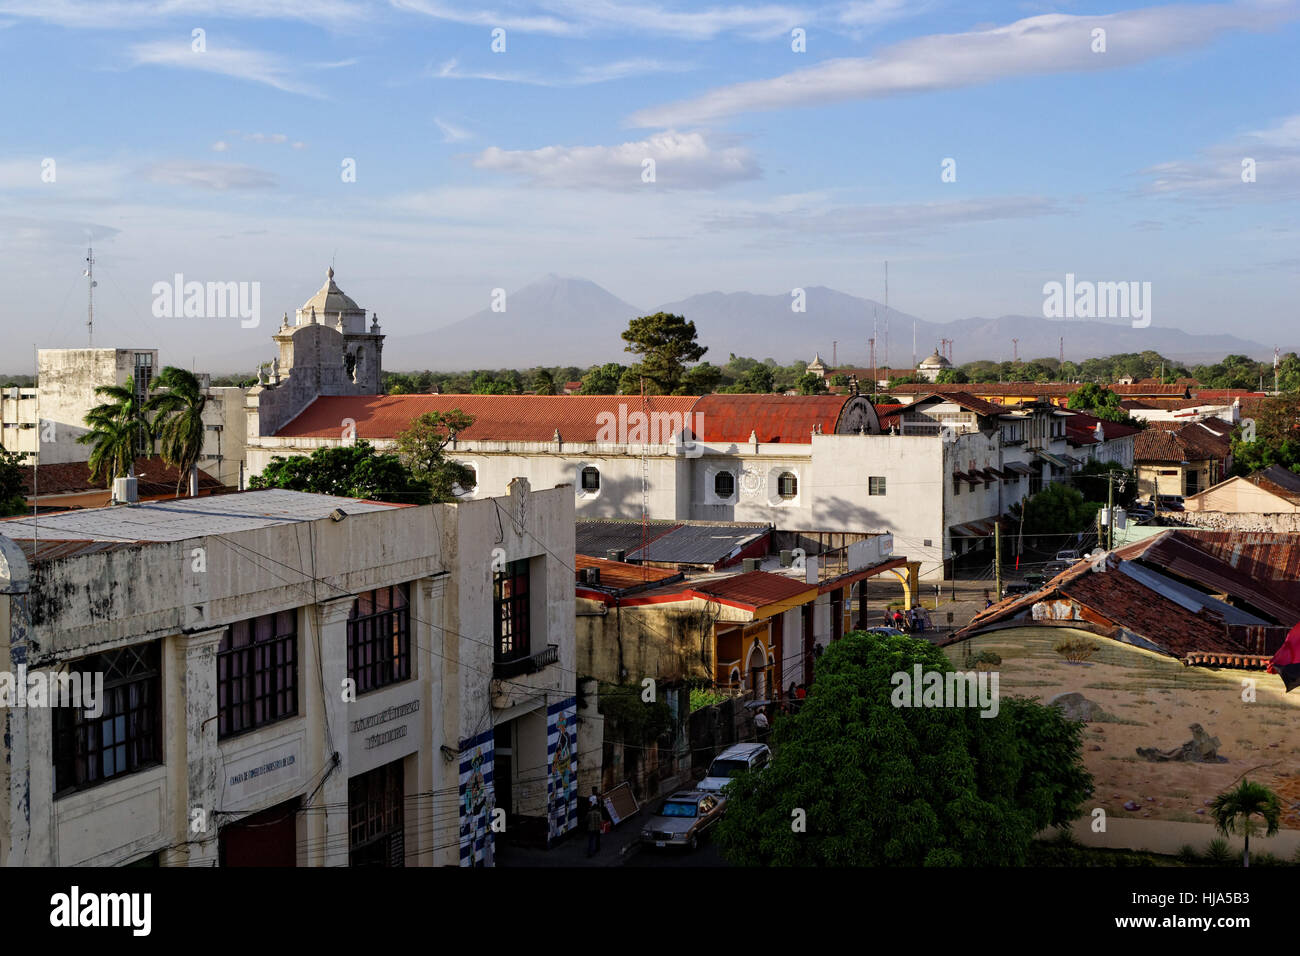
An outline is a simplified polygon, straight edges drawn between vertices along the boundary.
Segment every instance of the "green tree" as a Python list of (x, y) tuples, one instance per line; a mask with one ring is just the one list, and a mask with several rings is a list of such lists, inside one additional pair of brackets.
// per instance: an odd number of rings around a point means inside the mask
[(1067, 407), (1072, 410), (1089, 413), (1100, 419), (1126, 424), (1132, 421), (1129, 415), (1120, 405), (1120, 399), (1116, 392), (1093, 383), (1087, 383), (1072, 394), (1067, 401)]
[(551, 373), (545, 369), (539, 369), (533, 379), (532, 386), (533, 393), (537, 395), (552, 395), (556, 394), (556, 386), (555, 381)]
[(455, 437), (473, 424), (475, 418), (456, 409), (446, 412), (427, 412), (414, 419), (410, 425), (395, 437), (395, 447), (398, 455), (410, 469), (413, 476), (427, 484), (432, 502), (443, 502), (456, 500), (455, 488), (472, 489), (476, 474), (471, 467), (445, 457), (445, 448)]
[(625, 367), (618, 363), (607, 363), (589, 370), (582, 378), (581, 395), (612, 395), (618, 392), (620, 380), (625, 371)]
[(424, 505), (432, 499), (429, 486), (421, 480), (394, 454), (378, 454), (368, 441), (361, 440), (348, 445), (319, 448), (309, 456), (274, 457), (261, 474), (250, 480), (250, 489), (278, 488), (346, 497)]
[(26, 513), (27, 509), (24, 477), (24, 473), (30, 465), (25, 465), (25, 455), (9, 452), (0, 445), (0, 517), (8, 517)]
[(686, 370), (681, 383), (675, 394), (700, 395), (709, 394), (715, 390), (722, 380), (723, 374), (720, 368), (707, 362), (703, 362)]
[(1099, 503), (1086, 501), (1080, 491), (1063, 482), (1053, 482), (1034, 495), (1024, 501), (1023, 508), (1025, 534), (1068, 534), (1086, 530), (1093, 523)]
[(747, 393), (768, 394), (774, 389), (775, 378), (773, 370), (765, 365), (755, 364), (743, 373), (735, 384), (726, 388), (725, 392), (738, 394)]
[(198, 379), (193, 373), (178, 367), (165, 366), (154, 382), (154, 387), (166, 390), (155, 392), (144, 405), (144, 411), (154, 415), (152, 428), (159, 441), (159, 452), (164, 461), (178, 469), (177, 498), (181, 494), (190, 472), (202, 455), (205, 430), (202, 415), (207, 401)]
[(142, 452), (147, 457), (151, 457), (153, 440), (151, 424), (142, 403), (137, 397), (133, 377), (128, 377), (122, 385), (96, 385), (95, 394), (109, 400), (92, 408), (82, 419), (90, 430), (77, 438), (77, 442), (93, 446), (88, 461), (91, 481), (106, 479), (106, 486), (111, 488), (114, 478), (132, 475), (135, 457)]
[[(897, 707), (892, 703), (898, 673), (953, 671), (942, 650), (915, 638), (855, 632), (830, 645), (817, 663), (816, 683), (798, 713), (778, 717), (773, 728), (774, 758), (760, 774), (740, 774), (730, 785), (727, 813), (719, 825), (717, 839), (727, 859), (735, 865), (821, 866), (1022, 865), (1034, 834), (1047, 827), (1064, 825), (1079, 814), (1092, 782), (1081, 761), (1082, 725), (1033, 701), (1001, 698), (999, 712), (992, 718), (971, 707)], [(805, 811), (806, 832), (793, 832), (792, 809)]]
[(622, 337), (628, 344), (624, 350), (641, 356), (641, 374), (656, 384), (661, 394), (672, 394), (682, 383), (687, 363), (698, 361), (708, 349), (698, 344), (695, 324), (678, 315), (660, 312), (652, 315), (632, 319)]
[(827, 386), (822, 377), (814, 373), (806, 373), (797, 380), (795, 387), (800, 395), (815, 395), (827, 393)]
[(1216, 796), (1211, 805), (1211, 810), (1217, 830), (1226, 836), (1239, 832), (1243, 833), (1244, 843), (1243, 867), (1248, 867), (1250, 858), (1249, 837), (1259, 831), (1259, 826), (1252, 818), (1258, 816), (1263, 822), (1266, 836), (1275, 836), (1280, 828), (1281, 808), (1278, 795), (1266, 786), (1243, 779), (1238, 786)]
[(966, 372), (959, 368), (943, 369), (938, 373), (935, 380), (936, 384), (942, 384), (946, 385), (957, 384), (967, 384), (970, 380)]

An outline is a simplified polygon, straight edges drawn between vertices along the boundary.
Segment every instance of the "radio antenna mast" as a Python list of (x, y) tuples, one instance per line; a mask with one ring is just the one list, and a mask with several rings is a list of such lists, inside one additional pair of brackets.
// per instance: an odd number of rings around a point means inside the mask
[(88, 346), (93, 348), (94, 290), (97, 284), (93, 277), (93, 267), (95, 260), (93, 256), (93, 248), (89, 244), (86, 259), (86, 268), (83, 274), (88, 280), (88, 311), (87, 316)]

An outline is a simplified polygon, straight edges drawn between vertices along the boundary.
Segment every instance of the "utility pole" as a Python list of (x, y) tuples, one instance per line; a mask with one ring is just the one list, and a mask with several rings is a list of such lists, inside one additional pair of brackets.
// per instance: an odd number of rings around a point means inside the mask
[(832, 370), (838, 367), (837, 350), (837, 340), (833, 340), (832, 365)]
[(95, 261), (93, 255), (93, 247), (89, 246), (86, 258), (87, 267), (83, 274), (88, 280), (88, 316), (87, 320), (88, 340), (88, 346), (93, 348), (93, 326), (94, 312), (93, 291), (97, 284), (93, 277), (93, 266)]
[(1013, 346), (1013, 364), (1018, 362), (1018, 338), (1012, 338)]
[(995, 542), (995, 561), (996, 601), (1001, 601), (1003, 595), (1002, 576), (1002, 554), (1000, 528), (1000, 518), (995, 524), (994, 536)]
[(1108, 496), (1107, 513), (1109, 518), (1108, 527), (1108, 542), (1106, 550), (1113, 550), (1114, 544), (1114, 529), (1115, 523), (1114, 500), (1114, 471), (1108, 472)]

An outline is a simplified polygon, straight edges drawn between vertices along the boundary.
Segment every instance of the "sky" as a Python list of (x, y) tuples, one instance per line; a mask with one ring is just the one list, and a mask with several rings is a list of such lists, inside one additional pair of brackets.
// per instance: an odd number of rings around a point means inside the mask
[[(1151, 282), (1151, 325), (1293, 345), (1300, 285), (1300, 0), (1191, 4), (868, 0), (695, 4), (648, 0), (0, 0), (0, 272), (9, 306), (0, 320), (4, 372), (29, 371), (33, 348), (86, 346), (86, 243), (95, 246), (95, 346), (161, 347), (165, 362), (224, 372), (219, 357), (259, 344), (321, 285), (332, 262), (338, 284), (395, 335), (429, 331), (490, 306), (494, 289), (514, 290), (549, 273), (585, 277), (642, 309), (712, 290), (774, 294), (817, 285), (882, 300), (888, 260), (890, 306), (931, 321), (1043, 312), (1045, 282)], [(258, 324), (232, 316), (167, 316), (158, 303), (179, 273), (185, 282), (257, 284)], [(502, 343), (504, 364), (529, 363)]]

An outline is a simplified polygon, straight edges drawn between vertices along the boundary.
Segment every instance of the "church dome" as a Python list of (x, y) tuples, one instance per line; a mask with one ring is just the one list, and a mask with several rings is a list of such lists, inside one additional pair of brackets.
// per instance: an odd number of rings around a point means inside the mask
[(361, 314), (364, 318), (364, 310), (350, 297), (341, 291), (334, 281), (334, 271), (331, 266), (328, 271), (326, 284), (311, 297), (299, 310), (300, 316), (310, 316), (313, 311), (319, 317), (325, 317), (331, 321), (341, 312), (345, 315), (352, 314)]
[(919, 368), (946, 368), (950, 367), (950, 362), (936, 351), (921, 362)]

